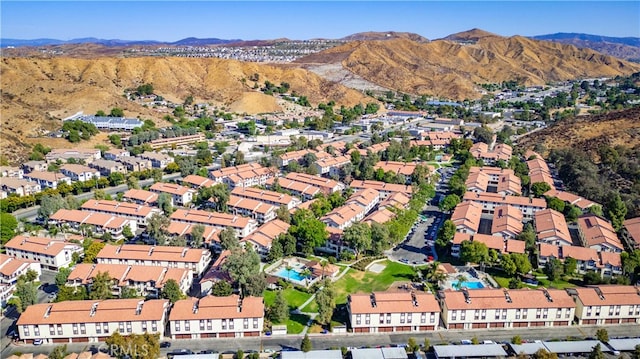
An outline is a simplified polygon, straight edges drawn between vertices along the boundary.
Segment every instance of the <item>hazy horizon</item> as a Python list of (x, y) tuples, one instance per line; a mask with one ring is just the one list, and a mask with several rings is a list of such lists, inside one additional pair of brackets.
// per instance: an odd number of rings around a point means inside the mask
[(1, 1), (1, 37), (7, 39), (54, 39), (66, 41), (73, 39), (94, 37), (99, 39), (175, 41), (189, 37), (251, 40), (285, 38), (300, 40), (317, 38), (338, 39), (355, 33), (372, 31), (381, 32), (391, 31), (416, 33), (430, 39), (440, 38), (455, 33), (477, 28), (504, 36), (522, 35), (531, 36), (564, 32), (619, 37), (640, 37), (640, 2), (635, 1), (499, 2), (470, 1), (464, 2), (438, 2), (434, 1), (416, 2), (350, 2), (332, 1), (326, 2), (294, 1), (278, 2), (272, 1), (256, 2), (246, 1), (232, 2), (198, 1), (189, 2), (169, 1), (108, 2), (92, 1), (69, 2), (65, 1)]

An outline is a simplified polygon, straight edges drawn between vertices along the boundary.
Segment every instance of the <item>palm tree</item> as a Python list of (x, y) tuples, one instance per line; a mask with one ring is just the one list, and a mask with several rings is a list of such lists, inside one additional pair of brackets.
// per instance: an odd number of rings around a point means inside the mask
[(310, 272), (309, 268), (305, 268), (301, 273), (301, 274), (305, 279), (306, 286), (308, 287), (309, 281), (309, 279), (311, 275), (311, 270)]
[(322, 277), (320, 278), (324, 279), (325, 277), (325, 270), (328, 265), (328, 262), (326, 260), (322, 260), (320, 263), (320, 265), (322, 269)]
[(292, 266), (291, 265), (287, 263), (285, 267), (285, 268), (287, 272), (287, 278), (289, 282), (290, 280), (290, 273), (292, 269)]
[(461, 289), (463, 284), (466, 282), (466, 277), (463, 275), (458, 275), (456, 278), (458, 282), (453, 286), (457, 289)]

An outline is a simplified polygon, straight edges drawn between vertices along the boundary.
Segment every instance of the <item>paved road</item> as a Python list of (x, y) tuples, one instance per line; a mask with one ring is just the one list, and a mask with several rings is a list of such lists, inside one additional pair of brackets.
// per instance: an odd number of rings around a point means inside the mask
[[(584, 338), (589, 337), (595, 337), (595, 331), (601, 327), (590, 326), (574, 327), (540, 328), (515, 328), (504, 330), (495, 329), (489, 330), (441, 330), (434, 332), (379, 334), (310, 334), (313, 349), (324, 349), (346, 347), (379, 346), (393, 344), (405, 344), (411, 336), (419, 343), (423, 343), (425, 338), (429, 339), (432, 345), (437, 345), (447, 343), (458, 343), (463, 339), (471, 339), (474, 335), (480, 340), (492, 340), (497, 342), (510, 341), (513, 336), (518, 335), (527, 340), (546, 340), (557, 339), (564, 340), (570, 337)], [(261, 350), (269, 349), (278, 351), (284, 348), (300, 349), (301, 336), (217, 339), (185, 340), (177, 340), (171, 341), (171, 348), (161, 350), (163, 354), (182, 348), (189, 349), (195, 352), (207, 349), (215, 350), (219, 352), (242, 350)], [(50, 352), (55, 346), (51, 345), (34, 346), (30, 345), (13, 345), (2, 351), (0, 356), (4, 358), (17, 351), (37, 354)], [(633, 325), (613, 326), (606, 327), (610, 337), (640, 337), (640, 326)], [(85, 343), (67, 344), (68, 351), (78, 352), (89, 349), (92, 344)], [(94, 343), (94, 348), (98, 348), (101, 343)]]

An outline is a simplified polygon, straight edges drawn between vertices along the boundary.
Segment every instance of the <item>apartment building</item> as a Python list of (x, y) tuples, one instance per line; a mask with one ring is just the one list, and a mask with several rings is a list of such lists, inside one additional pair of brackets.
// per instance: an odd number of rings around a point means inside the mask
[(578, 207), (586, 214), (587, 209), (595, 205), (599, 205), (599, 204), (584, 198), (571, 193), (553, 189), (544, 193), (545, 197), (555, 197), (565, 202), (565, 203), (573, 205)]
[(438, 328), (440, 320), (440, 308), (436, 299), (433, 294), (422, 292), (406, 292), (375, 292), (363, 294), (352, 294), (348, 297), (347, 308), (349, 319), (349, 324), (354, 333), (410, 332), (421, 331), (432, 331)]
[[(169, 164), (174, 162), (174, 158), (168, 155), (154, 152), (145, 152), (137, 156), (141, 159), (151, 161), (151, 168), (156, 168), (163, 169), (169, 165)], [(120, 161), (124, 161), (124, 159)]]
[(570, 246), (573, 244), (569, 230), (566, 222), (564, 216), (560, 213), (552, 209), (546, 209), (535, 213), (534, 220), (537, 240), (544, 243), (553, 244), (557, 246), (562, 245)]
[(277, 161), (279, 168), (285, 167), (291, 162), (299, 162), (308, 154), (314, 154), (315, 158), (319, 160), (332, 157), (330, 154), (324, 151), (317, 151), (309, 149), (303, 149), (305, 150), (294, 151), (285, 153), (277, 157)]
[(572, 288), (566, 290), (574, 297), (576, 308), (576, 318), (579, 325), (614, 325), (627, 324), (636, 325), (640, 324), (640, 289), (636, 286), (612, 285), (600, 285), (584, 288)]
[(160, 299), (144, 301), (137, 299), (111, 299), (109, 300), (88, 300), (35, 304), (30, 306), (21, 314), (16, 323), (20, 338), (25, 343), (32, 343), (36, 339), (40, 339), (49, 344), (54, 344), (103, 341), (117, 331), (123, 335), (148, 333), (153, 334), (165, 335), (165, 329), (170, 302), (164, 299)]
[(253, 246), (257, 253), (260, 254), (263, 258), (267, 256), (271, 248), (271, 246), (276, 237), (287, 232), (290, 226), (289, 224), (277, 219), (275, 219), (262, 225), (254, 232), (241, 240), (245, 246), (248, 244)]
[(21, 259), (4, 254), (0, 254), (0, 304), (4, 307), (7, 301), (13, 294), (17, 281), (20, 276), (24, 275), (31, 269), (37, 273), (36, 281), (38, 281), (41, 273), (41, 266), (39, 262), (29, 260)]
[[(382, 200), (379, 204), (379, 208), (389, 208), (406, 209), (408, 206), (410, 201), (410, 197), (400, 192), (396, 192), (389, 195), (386, 199)], [(383, 198), (382, 195), (381, 193), (381, 198)]]
[(158, 198), (158, 194), (150, 191), (138, 189), (130, 189), (123, 193), (123, 200), (139, 205), (144, 205), (155, 206)]
[(109, 150), (104, 152), (104, 158), (107, 160), (117, 161), (121, 159), (126, 157), (130, 157), (130, 152), (126, 150), (122, 149), (111, 149)]
[(321, 218), (322, 221), (329, 226), (343, 230), (355, 223), (361, 221), (379, 202), (379, 192), (371, 189), (365, 189), (353, 194), (346, 202), (343, 206), (334, 209)]
[(193, 282), (193, 272), (185, 268), (168, 268), (157, 266), (149, 266), (118, 264), (103, 264), (81, 263), (75, 265), (67, 280), (66, 286), (76, 287), (83, 285), (89, 288), (99, 273), (108, 273), (110, 278), (112, 278), (112, 294), (119, 297), (125, 287), (131, 288), (135, 289), (138, 296), (159, 295), (166, 282), (172, 279), (176, 281), (182, 293), (187, 293)]
[(429, 173), (433, 173), (435, 168), (425, 163), (413, 162), (409, 162), (385, 161), (379, 161), (374, 167), (375, 170), (382, 169), (386, 173), (391, 172), (397, 175), (404, 175), (407, 179), (407, 183), (411, 182), (411, 176), (415, 170), (418, 164), (424, 166), (429, 169)]
[(463, 233), (476, 234), (479, 228), (482, 212), (482, 205), (472, 201), (465, 201), (467, 202), (462, 202), (457, 205), (452, 215), (451, 220), (456, 226), (456, 231)]
[(150, 160), (131, 156), (132, 157), (121, 157), (116, 160), (123, 164), (129, 172), (139, 172), (148, 170), (152, 168), (152, 163)]
[(469, 151), (474, 158), (483, 160), (484, 164), (492, 165), (501, 160), (507, 163), (511, 157), (513, 152), (511, 146), (504, 144), (498, 144), (491, 150), (487, 144), (481, 142), (477, 142), (471, 147)]
[(439, 291), (438, 296), (441, 309), (441, 316), (444, 326), (449, 329), (477, 329), (500, 328), (547, 327), (570, 326), (576, 313), (576, 305), (566, 291), (555, 289), (486, 289), (464, 290), (459, 291), (451, 290)]
[(463, 201), (472, 201), (477, 202), (482, 205), (484, 214), (493, 214), (496, 207), (503, 205), (511, 205), (521, 211), (525, 220), (531, 220), (536, 212), (546, 208), (546, 200), (539, 198), (532, 198), (491, 193), (486, 192), (480, 193), (467, 192), (463, 197)]
[(555, 186), (554, 181), (549, 168), (546, 162), (540, 157), (536, 157), (538, 158), (531, 159), (526, 162), (529, 169), (530, 184), (537, 183), (546, 183), (550, 186), (551, 190), (555, 190)]
[(171, 206), (185, 206), (191, 203), (196, 193), (198, 193), (194, 189), (185, 187), (177, 184), (172, 183), (156, 182), (148, 189), (152, 192), (160, 194), (165, 192), (171, 196)]
[(283, 179), (286, 179), (317, 187), (326, 195), (336, 192), (342, 192), (346, 187), (344, 184), (336, 181), (318, 176), (301, 173), (292, 172), (283, 177), (278, 178), (280, 185), (285, 188), (282, 182)]
[(451, 256), (459, 258), (461, 254), (461, 246), (464, 241), (476, 241), (485, 244), (488, 249), (492, 249), (501, 254), (508, 253), (517, 253), (521, 254), (525, 253), (526, 242), (517, 240), (505, 238), (497, 236), (482, 234), (476, 234), (472, 235), (465, 233), (456, 232), (452, 241)]
[(576, 269), (579, 274), (585, 274), (588, 272), (595, 272), (601, 275), (601, 277), (608, 277), (622, 274), (622, 267), (620, 253), (610, 252), (598, 252), (594, 249), (577, 246), (563, 245), (556, 245), (544, 243), (538, 243), (538, 264), (542, 267), (552, 260), (557, 259), (563, 262), (568, 258), (573, 258), (576, 262)]
[(277, 207), (255, 200), (246, 198), (238, 197), (234, 195), (230, 195), (227, 204), (227, 206), (232, 214), (248, 217), (254, 219), (260, 224), (266, 223), (271, 220), (275, 219)]
[(593, 214), (587, 214), (578, 218), (578, 232), (583, 246), (595, 249), (599, 252), (604, 251), (609, 251), (619, 253), (625, 250), (621, 241), (617, 236), (615, 231), (609, 222), (603, 218)]
[(414, 191), (413, 187), (409, 185), (394, 184), (377, 181), (369, 180), (354, 180), (348, 186), (356, 190), (367, 189), (372, 189), (378, 191), (380, 194), (381, 199), (385, 199), (391, 195), (395, 193), (401, 193), (408, 197), (412, 195)]
[(495, 208), (492, 225), (491, 232), (493, 236), (499, 236), (505, 238), (514, 238), (523, 231), (523, 219), (522, 212), (513, 206), (507, 205), (503, 205)]
[(99, 171), (101, 176), (107, 177), (113, 173), (120, 173), (125, 174), (127, 173), (127, 169), (125, 165), (119, 162), (112, 160), (107, 160), (99, 159), (90, 163), (88, 167), (95, 169)]
[(315, 186), (300, 182), (291, 180), (285, 177), (279, 177), (275, 178), (270, 178), (266, 183), (266, 187), (272, 189), (279, 187), (291, 193), (295, 196), (301, 198), (303, 202), (311, 201), (315, 196), (323, 192), (320, 188)]
[(633, 218), (623, 221), (623, 229), (621, 235), (627, 246), (632, 249), (640, 249), (640, 217), (635, 217), (637, 218)]
[(302, 203), (300, 199), (289, 195), (277, 192), (250, 187), (236, 187), (231, 191), (231, 195), (243, 198), (251, 199), (263, 202), (277, 207), (284, 206), (289, 210), (293, 209)]
[(207, 187), (213, 187), (216, 183), (212, 180), (208, 178), (197, 175), (188, 175), (182, 179), (182, 185), (189, 187), (193, 189), (197, 189)]
[(5, 166), (0, 166), (0, 177), (8, 177), (22, 179), (24, 174), (24, 173), (23, 169), (19, 168), (19, 167)]
[(156, 266), (171, 268), (184, 268), (192, 270), (195, 276), (201, 275), (211, 260), (211, 252), (207, 249), (198, 249), (183, 247), (161, 246), (137, 245), (113, 245), (107, 244), (97, 255), (97, 263), (108, 264), (122, 264), (133, 265)]
[(29, 161), (22, 164), (21, 167), (24, 171), (24, 173), (28, 173), (34, 171), (47, 171), (48, 167), (48, 163), (45, 161)]
[(213, 171), (210, 172), (210, 177), (217, 183), (226, 183), (230, 188), (241, 187), (248, 187), (265, 185), (268, 179), (274, 177), (275, 173), (270, 169), (264, 167), (257, 163), (250, 163), (238, 166), (228, 167)]
[(131, 131), (135, 128), (139, 128), (143, 126), (143, 121), (136, 118), (114, 117), (101, 116), (85, 115), (86, 116), (74, 117), (65, 120), (78, 120), (95, 125), (99, 129), (103, 129), (112, 131), (115, 130), (120, 130)]
[(71, 178), (60, 173), (51, 172), (47, 171), (42, 171), (34, 170), (24, 175), (24, 179), (34, 182), (38, 184), (44, 188), (51, 188), (56, 189), (60, 183), (65, 183), (71, 186)]
[(511, 169), (504, 169), (496, 167), (471, 167), (469, 171), (469, 175), (465, 184), (468, 191), (480, 193), (483, 192), (493, 192), (505, 195), (521, 195), (521, 181)]
[[(187, 239), (188, 243), (194, 240), (192, 235), (192, 231), (195, 226), (201, 224), (196, 224), (173, 221), (170, 221), (170, 223), (166, 230), (169, 235), (176, 236), (182, 236)], [(203, 225), (204, 229), (202, 241), (203, 244), (214, 248), (220, 248), (220, 241), (218, 236), (220, 230), (214, 226)]]
[(51, 238), (39, 237), (30, 237), (19, 235), (8, 241), (5, 245), (6, 255), (22, 260), (38, 262), (42, 268), (52, 270), (58, 270), (59, 268), (68, 266), (72, 261), (73, 253), (83, 254), (83, 247), (80, 245)]
[(81, 211), (86, 211), (107, 214), (135, 220), (137, 227), (146, 227), (147, 221), (149, 218), (155, 214), (160, 214), (163, 212), (158, 208), (152, 207), (134, 203), (122, 202), (110, 200), (89, 200), (80, 207)]
[(258, 225), (257, 221), (253, 219), (245, 217), (229, 214), (216, 212), (212, 212), (200, 210), (191, 210), (177, 209), (170, 217), (171, 220), (181, 222), (207, 225), (215, 227), (221, 230), (227, 227), (232, 227), (240, 239), (245, 237), (257, 229)]
[(93, 161), (101, 158), (101, 151), (97, 149), (53, 149), (45, 155), (45, 159), (47, 163), (51, 163), (60, 160), (67, 163), (69, 159), (74, 159), (78, 161), (84, 161), (84, 163), (89, 163)]
[(161, 138), (150, 141), (149, 143), (152, 149), (157, 149), (165, 147), (177, 146), (181, 146), (195, 143), (205, 141), (205, 137), (203, 133), (198, 133), (194, 135), (188, 135), (169, 138)]
[(366, 216), (363, 220), (364, 223), (369, 223), (370, 225), (374, 223), (383, 224), (391, 220), (396, 217), (395, 213), (386, 208), (381, 208)]
[(488, 187), (489, 183), (489, 176), (487, 173), (480, 171), (476, 171), (474, 172), (470, 170), (466, 181), (465, 182), (465, 186), (467, 191), (478, 193), (487, 192)]
[(323, 175), (328, 175), (332, 177), (340, 176), (341, 169), (346, 165), (351, 163), (351, 157), (346, 155), (342, 155), (344, 156), (331, 157), (319, 159), (313, 164), (318, 174)]
[(65, 164), (60, 167), (60, 172), (64, 175), (69, 177), (73, 181), (78, 181), (83, 182), (88, 181), (92, 179), (100, 179), (100, 172), (87, 166), (78, 164)]
[(169, 316), (169, 325), (172, 339), (232, 338), (260, 336), (264, 326), (264, 303), (262, 297), (254, 297), (248, 296), (242, 299), (237, 294), (225, 297), (206, 296), (202, 298), (190, 298), (178, 301), (174, 305)]
[(37, 193), (41, 192), (41, 185), (35, 182), (31, 182), (25, 179), (21, 179), (12, 177), (0, 177), (0, 189), (8, 194), (11, 193), (21, 196), (35, 195)]
[(128, 226), (133, 234), (137, 229), (137, 224), (136, 220), (110, 214), (86, 211), (61, 209), (49, 217), (49, 225), (56, 225), (60, 227), (67, 226), (72, 230), (83, 235), (88, 235), (89, 230), (95, 236), (101, 236), (108, 232), (114, 240), (120, 239), (124, 238), (124, 228)]

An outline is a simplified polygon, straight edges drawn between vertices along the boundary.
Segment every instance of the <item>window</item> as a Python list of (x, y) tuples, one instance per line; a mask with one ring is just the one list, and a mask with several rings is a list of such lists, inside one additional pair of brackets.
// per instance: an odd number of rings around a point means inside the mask
[(484, 320), (486, 319), (486, 309), (483, 309), (481, 313), (481, 319)]
[(258, 318), (254, 318), (253, 321), (253, 328), (256, 329), (258, 328), (259, 321)]
[(200, 320), (199, 323), (199, 327), (200, 331), (203, 331), (205, 328), (205, 322), (204, 320)]
[(387, 313), (386, 316), (386, 324), (391, 324), (391, 313)]
[(474, 310), (474, 320), (478, 320), (480, 315), (480, 310), (476, 310), (478, 309)]
[(601, 312), (601, 308), (599, 305), (596, 309), (595, 317), (596, 316), (600, 316)]
[(86, 328), (85, 323), (81, 323), (80, 326), (80, 333), (84, 335), (85, 333), (86, 335)]
[(147, 321), (142, 321), (141, 323), (141, 327), (143, 332), (147, 331)]
[(236, 322), (232, 319), (229, 319), (229, 329), (233, 330), (234, 328), (234, 322)]
[(632, 315), (633, 315), (634, 309), (634, 305), (630, 305), (629, 308), (629, 313), (627, 314)]
[(528, 315), (528, 309), (523, 309), (523, 319), (527, 319)]
[(227, 326), (227, 324), (226, 319), (222, 319), (222, 329), (225, 330), (226, 330)]
[(563, 309), (558, 309), (556, 312), (556, 317), (557, 319), (561, 318), (562, 310)]
[(568, 308), (566, 309), (565, 318), (569, 319), (567, 318), (570, 318), (570, 309)]
[(55, 326), (50, 324), (49, 327), (49, 331), (50, 335), (53, 335), (51, 336), (55, 335)]
[(366, 325), (370, 325), (370, 314), (366, 314), (365, 317), (365, 323)]
[(619, 305), (617, 305), (615, 309), (615, 315), (618, 316), (620, 315), (621, 306)]
[(103, 325), (103, 332), (106, 334), (110, 333), (109, 332), (109, 328), (108, 323), (104, 322)]
[(126, 324), (128, 334), (129, 333), (133, 332), (132, 331), (132, 324), (129, 320)]
[(500, 319), (501, 310), (500, 309), (496, 309), (495, 314), (495, 319)]
[(451, 314), (451, 318), (452, 320), (456, 320), (457, 315), (457, 311), (456, 310), (452, 310)]
[(587, 307), (587, 314), (586, 314), (588, 317), (592, 315), (592, 306), (588, 306), (590, 307)]
[(384, 314), (380, 314), (379, 317), (379, 322), (380, 324), (384, 324)]
[(430, 315), (430, 323), (435, 323), (435, 317), (436, 317), (435, 313), (432, 312)]
[(516, 309), (516, 314), (515, 318), (518, 319), (522, 318), (521, 317), (521, 309)]
[(536, 317), (538, 320), (541, 316), (541, 309), (537, 309), (536, 312)]
[(78, 334), (78, 324), (75, 324), (75, 322), (72, 326), (73, 334), (76, 335)]
[(466, 318), (466, 310), (462, 310), (461, 313), (461, 320), (463, 320), (463, 322)]
[(543, 319), (547, 319), (548, 317), (548, 310), (546, 307), (543, 311)]
[(185, 320), (184, 323), (185, 331), (190, 331), (190, 320)]
[(25, 336), (29, 336), (30, 334), (29, 327), (28, 325), (24, 325), (23, 327), (23, 331), (25, 335)]
[(248, 329), (249, 325), (248, 320), (248, 318), (244, 318), (243, 323), (243, 327), (244, 329)]
[(361, 324), (361, 316), (362, 315), (358, 314), (356, 316), (356, 324), (359, 325)]
[[(421, 319), (420, 321), (423, 325), (426, 321), (426, 313), (421, 313)], [(433, 316), (433, 313), (432, 314)]]
[(157, 321), (152, 321), (152, 330), (153, 332), (157, 332)]
[(178, 332), (180, 331), (180, 323), (179, 321), (175, 321), (174, 323), (175, 331)]
[(400, 318), (400, 323), (403, 324), (405, 323), (405, 313), (401, 313)]
[(95, 326), (95, 331), (97, 334), (101, 334), (101, 330), (102, 328), (101, 323), (96, 323)]
[(505, 320), (506, 320), (507, 316), (507, 309), (503, 309), (502, 312), (502, 319)]
[(34, 327), (34, 335), (36, 336), (40, 336), (40, 332), (39, 327), (40, 326), (36, 325)]
[[(120, 333), (124, 333), (124, 322), (119, 322), (119, 331)], [(176, 330), (179, 330), (179, 326), (178, 324), (178, 329)]]
[(209, 319), (207, 321), (207, 330), (212, 330), (212, 321), (213, 320)]
[(412, 313), (407, 313), (407, 323), (412, 323)]

